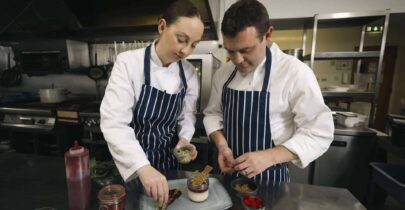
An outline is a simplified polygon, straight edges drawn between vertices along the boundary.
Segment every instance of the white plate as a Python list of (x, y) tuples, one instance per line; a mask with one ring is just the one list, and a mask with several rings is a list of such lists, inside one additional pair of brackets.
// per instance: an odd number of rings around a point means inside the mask
[[(223, 186), (218, 179), (210, 177), (209, 180), (209, 194), (208, 199), (200, 203), (197, 203), (189, 200), (187, 193), (187, 189), (186, 185), (187, 179), (168, 180), (169, 188), (172, 189), (176, 188), (182, 191), (181, 196), (170, 205), (166, 210), (218, 210), (227, 209), (232, 206), (232, 201), (229, 195)], [(156, 206), (155, 202), (149, 197), (142, 194), (140, 200), (140, 209), (145, 210), (155, 210)]]

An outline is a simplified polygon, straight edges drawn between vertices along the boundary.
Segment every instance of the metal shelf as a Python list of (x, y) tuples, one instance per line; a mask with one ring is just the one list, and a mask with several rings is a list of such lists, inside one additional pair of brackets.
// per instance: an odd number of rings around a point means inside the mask
[(47, 132), (54, 132), (54, 126), (39, 125), (29, 124), (9, 123), (0, 123), (0, 127), (4, 128), (17, 129), (21, 129), (29, 131)]
[(51, 110), (49, 109), (44, 109), (26, 108), (20, 108), (4, 107), (0, 107), (0, 113), (5, 113), (5, 114), (9, 113), (14, 114), (16, 113), (22, 115), (27, 115), (44, 116), (53, 116), (53, 114)]
[[(378, 65), (374, 80), (375, 85), (374, 92), (322, 92), (324, 97), (339, 97), (343, 98), (354, 97), (367, 97), (371, 98), (371, 107), (369, 116), (369, 126), (371, 126), (373, 122), (375, 114), (377, 96), (378, 96), (380, 76), (382, 71), (384, 53), (386, 42), (390, 12), (390, 10), (384, 10), (386, 11), (366, 12), (352, 12), (323, 14), (316, 14), (313, 19), (312, 45), (310, 55), (304, 56), (304, 60), (309, 60), (309, 67), (314, 70), (314, 64), (315, 60), (326, 60), (349, 59), (357, 60), (357, 78), (359, 78), (362, 59), (369, 58), (378, 59)], [(349, 25), (354, 25), (361, 26), (360, 42), (357, 52), (353, 51), (339, 52), (316, 52), (317, 33), (319, 28), (334, 27), (345, 27)], [(378, 23), (384, 26), (383, 27), (382, 37), (379, 51), (363, 51), (366, 28), (367, 25), (373, 23)], [(309, 26), (304, 27), (303, 44), (304, 53), (305, 51), (306, 32)]]
[(313, 22), (313, 18), (307, 17), (303, 18), (295, 18), (277, 19), (271, 19), (271, 24), (277, 31), (280, 30), (286, 30), (303, 29), (305, 25), (311, 24), (312, 26)]
[[(378, 58), (380, 54), (380, 52), (378, 51), (366, 51), (364, 52), (321, 52), (315, 53), (314, 58), (316, 60), (320, 60), (339, 59), (353, 59), (372, 58)], [(304, 60), (310, 60), (311, 58), (311, 54), (309, 54), (304, 56)]]
[(345, 12), (337, 13), (323, 14), (319, 14), (318, 16), (318, 20), (331, 20), (344, 19), (346, 20), (350, 18), (364, 18), (381, 17), (385, 17), (385, 16), (387, 13), (387, 11), (374, 11), (372, 12)]
[(102, 132), (99, 126), (92, 126), (84, 125), (83, 128), (84, 131), (87, 131), (95, 133), (102, 133)]
[(334, 135), (338, 135), (355, 136), (375, 136), (376, 134), (375, 132), (367, 128), (347, 128), (343, 126), (334, 124), (336, 125), (335, 126)]
[(326, 91), (322, 91), (322, 95), (325, 97), (373, 97), (375, 96), (375, 92), (338, 92)]

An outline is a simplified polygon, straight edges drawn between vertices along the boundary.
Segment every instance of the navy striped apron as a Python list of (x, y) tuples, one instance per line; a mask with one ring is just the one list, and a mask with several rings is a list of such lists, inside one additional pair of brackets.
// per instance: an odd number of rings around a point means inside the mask
[(158, 90), (150, 85), (150, 56), (151, 46), (148, 46), (145, 51), (144, 64), (144, 69), (145, 83), (142, 87), (141, 93), (133, 113), (133, 125), (135, 134), (145, 152), (147, 157), (150, 162), (157, 170), (162, 171), (178, 168), (178, 164), (177, 160), (173, 154), (172, 150), (178, 142), (177, 127), (177, 119), (183, 107), (183, 101), (186, 93), (187, 85), (182, 64), (181, 61), (177, 61), (180, 69), (179, 73), (184, 87), (176, 94), (169, 94), (164, 91)]
[[(224, 121), (224, 133), (228, 142), (228, 146), (232, 149), (234, 157), (237, 157), (245, 153), (256, 151), (265, 150), (274, 146), (271, 136), (271, 132), (269, 112), (270, 93), (268, 91), (272, 57), (270, 49), (266, 48), (265, 74), (261, 91), (240, 91), (229, 88), (228, 86), (235, 76), (238, 69), (235, 69), (223, 87), (222, 99), (222, 106)], [(286, 163), (281, 164), (277, 164), (271, 167), (254, 177), (256, 182), (269, 184), (270, 183), (277, 184), (275, 183), (290, 182), (288, 168)], [(236, 177), (241, 176), (239, 173), (235, 172), (232, 176)]]

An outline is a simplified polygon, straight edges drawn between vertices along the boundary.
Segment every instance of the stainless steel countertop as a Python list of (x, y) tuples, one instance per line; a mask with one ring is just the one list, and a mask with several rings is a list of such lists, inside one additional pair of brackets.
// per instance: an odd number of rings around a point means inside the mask
[[(258, 191), (258, 195), (263, 198), (266, 206), (265, 210), (348, 210), (365, 210), (366, 208), (346, 189), (330, 187), (293, 183), (285, 183), (277, 186), (269, 185), (260, 185)], [(241, 199), (232, 193), (230, 186), (230, 180), (226, 177), (218, 175), (212, 175), (219, 179), (228, 192), (234, 205), (229, 209), (234, 210), (242, 210), (244, 209), (241, 204)], [(135, 189), (137, 185), (133, 183), (127, 185), (128, 193), (127, 197), (134, 198), (139, 198), (139, 189)], [(168, 174), (168, 179), (192, 177), (192, 172), (180, 172)], [(129, 200), (127, 199), (125, 210), (133, 210), (138, 209), (139, 201), (135, 199)]]
[[(347, 189), (327, 187), (310, 185), (298, 184), (291, 183), (287, 184), (284, 184), (277, 188), (269, 189), (267, 196), (266, 194), (267, 199), (272, 198), (271, 202), (272, 206), (266, 206), (266, 209), (281, 210), (294, 210), (298, 209), (303, 210), (316, 210), (320, 209), (335, 210), (342, 209), (353, 210), (366, 209)], [(271, 196), (275, 194), (277, 196)]]
[[(5, 209), (33, 209), (46, 206), (53, 206), (60, 210), (64, 209), (68, 209), (64, 162), (63, 157), (51, 157), (11, 153), (0, 153), (0, 167), (3, 171), (0, 174), (0, 202)], [(322, 209), (333, 210), (337, 209), (346, 210), (351, 210), (366, 209), (347, 189), (291, 183), (275, 186), (269, 186), (263, 185), (259, 186), (258, 194), (265, 200), (267, 210), (271, 209), (276, 210), (280, 209), (287, 210), (297, 209), (304, 210), (313, 210)], [(139, 191), (131, 182), (126, 185), (128, 192), (125, 210), (138, 209), (139, 201)], [(193, 172), (173, 171), (167, 174), (168, 180), (172, 179), (190, 177)], [(229, 209), (236, 210), (242, 209), (239, 198), (230, 192), (234, 205)], [(218, 175), (212, 175), (220, 180), (228, 191), (230, 179), (226, 177)], [(96, 197), (97, 188), (93, 185), (92, 200), (92, 205), (91, 209), (98, 209)]]
[(335, 126), (334, 135), (340, 135), (357, 136), (375, 136), (376, 134), (377, 133), (367, 128), (347, 128), (340, 125), (336, 125), (335, 123)]

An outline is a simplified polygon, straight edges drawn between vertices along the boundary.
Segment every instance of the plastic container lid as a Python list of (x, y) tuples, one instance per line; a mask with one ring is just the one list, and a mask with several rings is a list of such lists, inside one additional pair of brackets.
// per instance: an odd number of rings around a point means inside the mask
[(125, 188), (121, 185), (117, 184), (110, 184), (112, 185), (107, 185), (102, 188), (98, 193), (98, 199), (101, 204), (105, 204), (109, 205), (113, 204), (117, 204), (123, 200), (125, 198), (126, 194)]
[(84, 147), (80, 146), (77, 140), (74, 141), (74, 146), (69, 149), (69, 153), (70, 155), (74, 155), (82, 153), (85, 151)]

